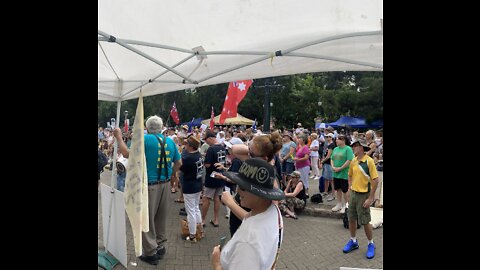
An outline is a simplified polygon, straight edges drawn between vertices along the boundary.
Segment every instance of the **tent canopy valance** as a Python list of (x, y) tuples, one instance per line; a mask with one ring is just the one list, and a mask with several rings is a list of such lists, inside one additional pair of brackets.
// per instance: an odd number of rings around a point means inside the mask
[(230, 1), (216, 0), (203, 1), (185, 0), (146, 1), (102, 0), (98, 2), (98, 99), (112, 101), (126, 100), (136, 98), (140, 88), (145, 96), (245, 79), (251, 79), (311, 72), (336, 71), (383, 71), (383, 4), (381, 0), (342, 0), (338, 1), (320, 0), (291, 1), (287, 0), (247, 1), (234, 0)]
[[(229, 118), (226, 119), (224, 124), (220, 124), (219, 120), (220, 116), (220, 115), (215, 116), (214, 119), (214, 124), (217, 125), (253, 125), (254, 121), (255, 120), (249, 119), (237, 113), (237, 117)], [(204, 124), (208, 126), (210, 123), (211, 118), (209, 118), (207, 119), (202, 121), (202, 124)]]
[(383, 120), (378, 120), (373, 122), (369, 124), (367, 124), (365, 119), (361, 117), (360, 117), (341, 116), (337, 121), (330, 123), (326, 123), (326, 126), (331, 126), (335, 128), (347, 127), (348, 128), (376, 128), (383, 127)]

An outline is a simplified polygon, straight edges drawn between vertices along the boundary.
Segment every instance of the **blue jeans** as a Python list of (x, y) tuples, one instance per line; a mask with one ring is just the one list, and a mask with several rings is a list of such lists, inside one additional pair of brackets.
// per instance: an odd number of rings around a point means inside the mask
[(288, 174), (287, 175), (292, 173), (294, 170), (294, 163), (289, 163), (291, 162), (284, 161), (282, 165), (282, 173)]
[(117, 175), (117, 188), (118, 190), (123, 192), (125, 187), (126, 172), (124, 172), (122, 173)]

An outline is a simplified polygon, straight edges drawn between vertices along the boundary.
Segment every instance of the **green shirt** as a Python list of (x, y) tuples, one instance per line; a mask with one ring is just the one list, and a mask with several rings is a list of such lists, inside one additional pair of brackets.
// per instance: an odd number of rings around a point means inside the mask
[[(334, 149), (331, 156), (331, 162), (333, 162), (333, 166), (338, 168), (342, 166), (347, 160), (353, 160), (354, 156), (352, 148), (346, 145), (342, 147), (337, 146)], [(349, 165), (342, 170), (338, 172), (333, 172), (333, 177), (336, 178), (344, 179), (348, 179), (348, 177)]]

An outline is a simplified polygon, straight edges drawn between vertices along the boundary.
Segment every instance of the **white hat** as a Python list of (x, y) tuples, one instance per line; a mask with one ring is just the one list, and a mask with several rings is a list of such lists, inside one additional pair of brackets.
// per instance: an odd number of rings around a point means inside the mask
[(334, 134), (330, 133), (329, 132), (326, 136), (325, 134), (325, 137), (329, 137), (334, 138)]

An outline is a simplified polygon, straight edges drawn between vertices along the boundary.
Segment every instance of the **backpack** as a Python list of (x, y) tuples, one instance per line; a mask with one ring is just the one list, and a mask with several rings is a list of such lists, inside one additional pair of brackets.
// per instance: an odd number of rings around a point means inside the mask
[(321, 194), (315, 194), (313, 195), (312, 195), (310, 199), (312, 203), (323, 203), (323, 199)]
[(98, 171), (99, 173), (103, 171), (105, 165), (106, 166), (108, 163), (108, 159), (106, 155), (100, 150), (98, 150)]

